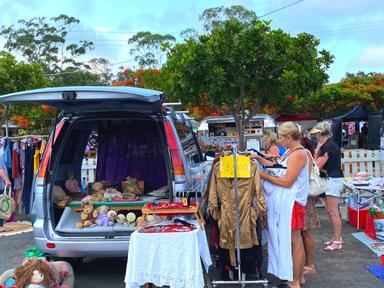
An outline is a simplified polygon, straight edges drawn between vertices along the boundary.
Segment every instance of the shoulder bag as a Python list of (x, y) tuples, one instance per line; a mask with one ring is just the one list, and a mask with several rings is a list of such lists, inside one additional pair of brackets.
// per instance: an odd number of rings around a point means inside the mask
[(10, 186), (6, 186), (2, 195), (0, 195), (0, 218), (5, 220), (9, 220), (13, 213), (15, 208), (15, 203), (11, 195), (11, 188)]
[(308, 195), (312, 197), (316, 197), (326, 192), (328, 188), (327, 182), (325, 178), (321, 178), (320, 175), (320, 170), (318, 166), (314, 160), (310, 152), (308, 150), (307, 154), (311, 155), (312, 162), (312, 166), (310, 178), (309, 182), (310, 182)]

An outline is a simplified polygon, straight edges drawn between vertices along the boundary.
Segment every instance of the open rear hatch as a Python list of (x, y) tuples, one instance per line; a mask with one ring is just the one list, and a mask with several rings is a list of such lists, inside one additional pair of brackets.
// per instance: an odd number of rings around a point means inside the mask
[(155, 113), (160, 111), (165, 96), (162, 92), (151, 90), (132, 87), (96, 86), (71, 86), (63, 87), (46, 88), (13, 93), (0, 96), (0, 103), (4, 104), (21, 103), (31, 103), (44, 104), (70, 114), (77, 114), (93, 112), (124, 111), (142, 113)]

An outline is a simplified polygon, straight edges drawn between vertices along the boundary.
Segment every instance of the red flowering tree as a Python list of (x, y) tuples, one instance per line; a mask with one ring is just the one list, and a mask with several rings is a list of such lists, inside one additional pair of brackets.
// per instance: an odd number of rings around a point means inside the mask
[(320, 113), (321, 111), (322, 116), (334, 116), (342, 114), (346, 112), (355, 106), (360, 105), (375, 110), (383, 109), (384, 101), (384, 74), (376, 73), (371, 73), (367, 74), (359, 73), (357, 75), (349, 74), (342, 80), (335, 84), (326, 85), (317, 93), (310, 97), (310, 107), (313, 113)]
[(111, 86), (127, 86), (145, 88), (157, 90), (160, 88), (160, 84), (159, 71), (158, 69), (144, 69), (132, 70), (128, 68), (120, 67), (121, 71), (118, 74), (117, 80), (112, 82)]

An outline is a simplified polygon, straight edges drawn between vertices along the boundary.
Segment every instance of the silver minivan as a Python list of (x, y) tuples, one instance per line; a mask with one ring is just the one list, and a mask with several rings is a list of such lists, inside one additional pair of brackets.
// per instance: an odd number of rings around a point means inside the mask
[(79, 203), (74, 201), (65, 207), (59, 207), (54, 203), (53, 192), (57, 186), (63, 188), (69, 170), (73, 171), (76, 178), (81, 182), (81, 168), (89, 142), (93, 144), (97, 162), (95, 181), (105, 181), (115, 188), (128, 176), (143, 180), (144, 190), (138, 201), (120, 204), (119, 213), (125, 214), (132, 210), (139, 216), (139, 206), (147, 202), (180, 201), (181, 192), (187, 192), (199, 202), (202, 198), (205, 187), (205, 177), (207, 170), (189, 120), (166, 107), (163, 102), (165, 96), (162, 92), (132, 87), (82, 86), (84, 87), (60, 87), (32, 90), (0, 96), (0, 103), (4, 104), (32, 102), (51, 106), (61, 111), (55, 121), (38, 170), (35, 175), (32, 190), (32, 205), (34, 236), (38, 248), (55, 257), (126, 257), (129, 244), (130, 234), (134, 231), (134, 227), (116, 223), (112, 226), (97, 226), (78, 229), (76, 224), (80, 217)]

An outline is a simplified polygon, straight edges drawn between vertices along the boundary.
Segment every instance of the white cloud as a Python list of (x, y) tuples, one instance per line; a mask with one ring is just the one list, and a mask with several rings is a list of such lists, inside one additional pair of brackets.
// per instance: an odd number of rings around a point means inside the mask
[(364, 67), (369, 68), (379, 68), (383, 69), (384, 65), (384, 44), (380, 46), (372, 46), (365, 48), (362, 52), (357, 58), (355, 63), (354, 66), (358, 66), (364, 68)]
[(111, 31), (106, 27), (102, 26), (98, 26), (97, 28), (96, 26), (94, 30), (97, 32), (101, 33), (105, 33)]

